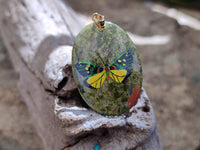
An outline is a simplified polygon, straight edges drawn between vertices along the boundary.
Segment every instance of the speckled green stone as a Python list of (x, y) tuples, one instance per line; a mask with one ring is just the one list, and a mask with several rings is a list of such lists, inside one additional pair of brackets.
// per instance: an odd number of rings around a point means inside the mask
[[(94, 23), (87, 25), (77, 36), (74, 43), (72, 55), (72, 66), (74, 78), (77, 85), (80, 93), (82, 97), (89, 106), (94, 110), (99, 113), (103, 115), (114, 116), (120, 115), (126, 113), (132, 106), (136, 104), (142, 85), (142, 69), (141, 64), (138, 53), (133, 43), (129, 37), (126, 32), (117, 25), (110, 22), (105, 22), (105, 28), (102, 32), (98, 28)], [(133, 62), (130, 67), (131, 73), (121, 84), (117, 82), (111, 78), (106, 78), (101, 87), (99, 88), (93, 88), (89, 87), (86, 83), (88, 77), (81, 74), (75, 65), (79, 62), (88, 62), (100, 67), (105, 68), (105, 65), (102, 64), (102, 60), (106, 65), (112, 64), (123, 52), (128, 51), (128, 50), (132, 52)]]

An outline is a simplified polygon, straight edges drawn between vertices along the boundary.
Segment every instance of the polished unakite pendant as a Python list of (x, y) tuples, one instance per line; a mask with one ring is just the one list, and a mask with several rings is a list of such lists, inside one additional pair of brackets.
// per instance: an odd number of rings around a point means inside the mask
[(140, 94), (141, 89), (142, 85), (142, 69), (140, 59), (137, 51), (134, 44), (129, 37), (126, 32), (117, 25), (111, 22), (104, 22), (104, 17), (96, 13), (92, 17), (94, 23), (89, 24), (83, 29), (80, 32), (75, 39), (73, 48), (72, 57), (72, 66), (74, 78), (80, 93), (85, 102), (94, 110), (99, 113), (103, 115), (114, 116), (123, 114), (127, 112), (131, 107), (135, 105)]

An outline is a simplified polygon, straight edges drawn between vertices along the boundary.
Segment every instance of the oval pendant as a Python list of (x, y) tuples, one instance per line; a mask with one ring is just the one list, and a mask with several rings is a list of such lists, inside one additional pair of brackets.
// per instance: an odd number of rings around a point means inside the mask
[(73, 48), (72, 57), (72, 66), (74, 78), (80, 93), (85, 102), (94, 110), (99, 113), (103, 115), (114, 116), (123, 114), (127, 112), (130, 108), (136, 104), (139, 96), (142, 85), (142, 69), (140, 59), (137, 51), (134, 44), (129, 37), (126, 32), (117, 25), (111, 22), (104, 22), (101, 15), (95, 14), (93, 18), (94, 23), (88, 25), (83, 29), (80, 32), (75, 39)]

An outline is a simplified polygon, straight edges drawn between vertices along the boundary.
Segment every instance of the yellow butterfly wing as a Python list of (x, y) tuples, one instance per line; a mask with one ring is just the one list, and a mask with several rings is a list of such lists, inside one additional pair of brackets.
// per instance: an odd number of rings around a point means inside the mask
[(87, 83), (91, 86), (95, 88), (100, 88), (104, 81), (105, 81), (106, 77), (106, 72), (104, 69), (103, 71), (92, 76), (87, 79)]
[(120, 83), (125, 79), (127, 72), (127, 70), (110, 70), (110, 72), (109, 76), (114, 80), (119, 83)]

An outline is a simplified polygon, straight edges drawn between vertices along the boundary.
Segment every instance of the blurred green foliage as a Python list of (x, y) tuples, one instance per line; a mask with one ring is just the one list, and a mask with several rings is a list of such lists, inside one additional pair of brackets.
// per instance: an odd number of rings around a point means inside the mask
[(200, 150), (200, 146), (199, 146), (194, 150)]
[(162, 1), (169, 4), (180, 6), (187, 7), (196, 8), (200, 8), (200, 0), (160, 0)]

